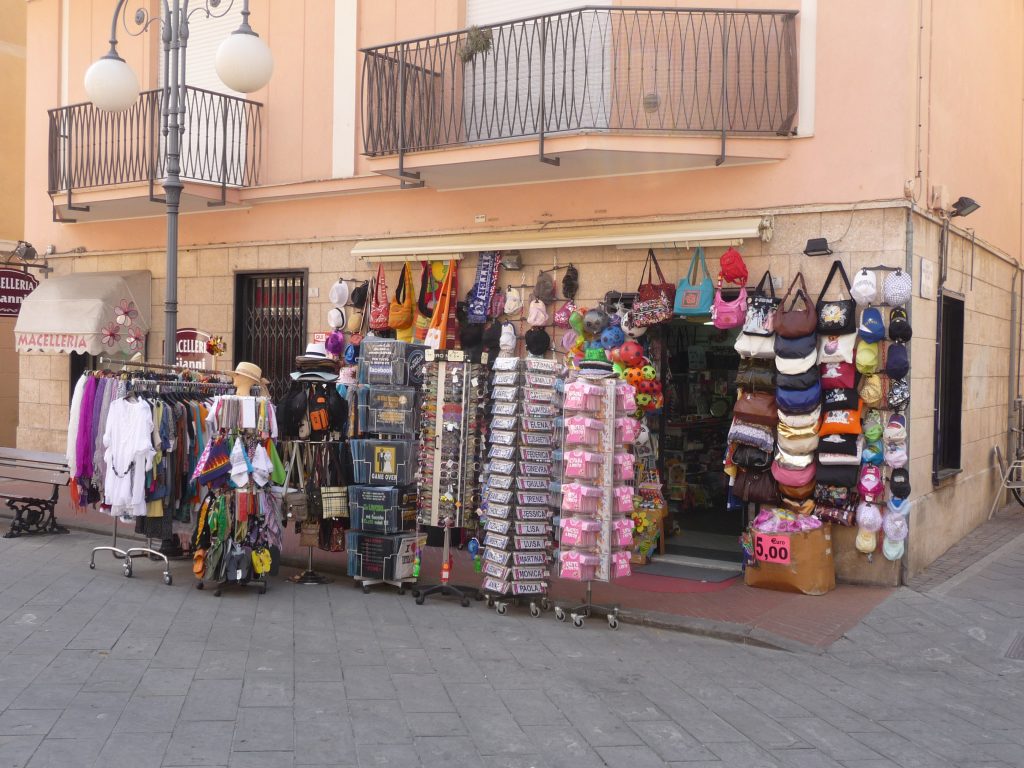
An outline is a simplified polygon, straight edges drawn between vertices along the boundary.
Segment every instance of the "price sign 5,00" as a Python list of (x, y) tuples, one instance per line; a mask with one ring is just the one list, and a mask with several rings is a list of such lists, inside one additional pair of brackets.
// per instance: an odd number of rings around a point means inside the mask
[(770, 563), (789, 564), (791, 555), (790, 550), (790, 537), (784, 536), (758, 533), (755, 537), (755, 556), (758, 561)]

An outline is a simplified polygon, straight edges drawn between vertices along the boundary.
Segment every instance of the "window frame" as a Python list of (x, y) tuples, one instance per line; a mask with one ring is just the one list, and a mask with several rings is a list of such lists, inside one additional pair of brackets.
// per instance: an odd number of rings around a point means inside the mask
[[(932, 480), (936, 485), (963, 472), (963, 389), (966, 312), (966, 296), (954, 291), (943, 289), (938, 299), (937, 316), (937, 336), (935, 372), (935, 421), (933, 431), (933, 453)], [(952, 411), (956, 412), (956, 427), (951, 436), (949, 425), (952, 421)], [(953, 387), (951, 379), (958, 374), (958, 380)], [(950, 317), (951, 309), (957, 310), (954, 316)], [(958, 327), (950, 322), (958, 319)], [(958, 342), (958, 349), (949, 349)], [(956, 403), (950, 402), (949, 398), (956, 399)]]

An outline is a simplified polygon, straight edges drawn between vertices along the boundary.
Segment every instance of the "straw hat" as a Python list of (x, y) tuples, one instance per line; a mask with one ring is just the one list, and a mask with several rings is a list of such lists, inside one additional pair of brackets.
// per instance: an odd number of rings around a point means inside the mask
[(233, 381), (238, 394), (243, 395), (247, 395), (251, 390), (252, 386), (257, 385), (261, 386), (265, 389), (269, 386), (269, 382), (262, 377), (262, 371), (260, 367), (250, 362), (239, 362), (232, 374)]

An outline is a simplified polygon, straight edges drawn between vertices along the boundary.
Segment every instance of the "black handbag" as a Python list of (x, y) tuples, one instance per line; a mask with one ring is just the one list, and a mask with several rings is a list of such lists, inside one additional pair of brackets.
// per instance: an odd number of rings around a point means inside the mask
[[(735, 382), (737, 387), (749, 391), (772, 392), (776, 386), (776, 375), (772, 361), (752, 358), (741, 360)], [(813, 373), (818, 374), (815, 368)]]
[[(841, 261), (837, 259), (833, 263), (827, 278), (823, 286), (816, 305), (817, 319), (817, 330), (819, 334), (839, 335), (853, 333), (857, 330), (856, 313), (856, 303), (852, 296), (850, 282)], [(841, 276), (849, 299), (828, 300), (824, 298), (827, 293), (832, 280), (837, 273)]]
[(817, 365), (804, 372), (799, 374), (778, 374), (776, 377), (777, 387), (793, 390), (807, 390), (820, 382), (820, 374)]
[(766, 271), (753, 291), (747, 293), (747, 311), (743, 328), (743, 333), (758, 336), (770, 336), (774, 334), (774, 324), (775, 314), (781, 300), (776, 297), (773, 281), (770, 271)]
[(770, 468), (772, 460), (772, 455), (755, 447), (748, 445), (741, 444), (736, 446), (732, 458), (733, 464), (744, 469), (749, 470), (763, 471)]

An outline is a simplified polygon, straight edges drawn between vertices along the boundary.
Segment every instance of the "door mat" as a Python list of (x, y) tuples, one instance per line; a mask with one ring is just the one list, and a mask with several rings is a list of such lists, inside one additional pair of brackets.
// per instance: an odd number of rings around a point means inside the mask
[(742, 563), (743, 558), (743, 554), (738, 546), (733, 550), (729, 551), (704, 547), (668, 543), (665, 551), (669, 554), (691, 557), (719, 560), (738, 564)]
[(687, 565), (654, 561), (646, 565), (633, 568), (633, 573), (715, 583), (723, 582), (740, 576), (739, 569), (729, 570), (714, 568), (704, 568)]

